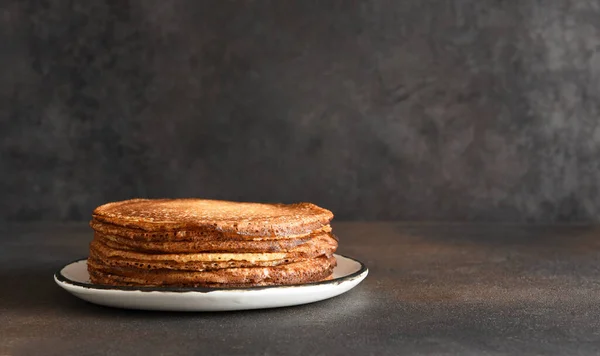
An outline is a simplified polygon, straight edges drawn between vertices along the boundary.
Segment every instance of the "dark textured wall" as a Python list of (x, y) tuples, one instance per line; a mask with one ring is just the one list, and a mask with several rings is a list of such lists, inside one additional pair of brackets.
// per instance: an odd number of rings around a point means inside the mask
[(64, 1), (4, 0), (0, 16), (0, 150), (0, 220), (87, 219), (93, 207), (107, 201), (132, 197), (195, 196), (240, 200), (279, 201), (313, 201), (333, 210), (340, 219), (417, 219), (495, 221), (539, 221), (598, 220), (600, 216), (600, 2), (585, 0), (542, 0), (200, 1), (144, 0)]

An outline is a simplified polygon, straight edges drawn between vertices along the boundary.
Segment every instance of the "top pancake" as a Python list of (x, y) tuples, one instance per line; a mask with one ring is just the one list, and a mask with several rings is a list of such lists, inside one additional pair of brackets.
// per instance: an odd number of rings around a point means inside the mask
[(280, 204), (249, 203), (196, 199), (133, 199), (124, 201), (109, 203), (96, 208), (93, 213), (93, 218), (98, 221), (124, 227), (140, 229), (146, 231), (207, 230), (213, 230), (241, 235), (264, 236), (285, 236), (303, 234), (307, 234), (328, 224), (333, 217), (332, 212), (310, 203)]

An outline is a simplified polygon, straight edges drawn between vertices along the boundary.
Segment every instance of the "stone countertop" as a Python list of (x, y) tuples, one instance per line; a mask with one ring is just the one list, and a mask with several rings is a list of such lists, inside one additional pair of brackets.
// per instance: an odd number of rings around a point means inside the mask
[(237, 355), (362, 355), (435, 354), (454, 355), (511, 354), (545, 354), (591, 355), (600, 353), (600, 228), (578, 225), (494, 225), (383, 223), (340, 223), (333, 226), (340, 239), (339, 252), (360, 259), (370, 268), (370, 274), (361, 285), (344, 295), (314, 304), (280, 309), (217, 313), (179, 313), (118, 310), (89, 304), (70, 295), (54, 284), (52, 274), (64, 264), (87, 255), (87, 247), (92, 235), (86, 224), (0, 225), (0, 355), (208, 354)]

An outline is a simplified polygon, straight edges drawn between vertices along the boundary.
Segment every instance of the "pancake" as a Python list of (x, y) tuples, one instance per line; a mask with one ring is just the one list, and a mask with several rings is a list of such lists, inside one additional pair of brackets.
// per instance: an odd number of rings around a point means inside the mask
[(134, 286), (250, 286), (281, 285), (311, 282), (330, 278), (336, 263), (333, 255), (339, 245), (329, 225), (333, 215), (330, 211), (309, 203), (284, 204), (234, 203), (236, 202), (195, 199), (135, 199), (126, 201), (105, 204), (95, 209), (90, 225), (94, 231), (94, 238), (90, 245), (90, 256), (88, 260), (88, 269), (91, 281), (100, 284)]
[(94, 209), (93, 216), (95, 220), (120, 226), (136, 228), (148, 231), (171, 231), (204, 230), (234, 233), (241, 235), (264, 236), (283, 236), (307, 234), (328, 224), (333, 217), (332, 213), (311, 203), (281, 204), (247, 203), (197, 199), (134, 199), (106, 204)]
[(335, 239), (335, 237), (329, 233), (322, 233), (317, 235), (294, 239), (265, 240), (253, 241), (222, 240), (186, 241), (143, 242), (133, 240), (113, 235), (107, 235), (96, 232), (94, 239), (99, 241), (108, 246), (116, 249), (145, 252), (150, 253), (189, 253), (190, 251), (197, 252), (276, 252), (287, 251), (324, 236)]
[(90, 245), (90, 257), (108, 266), (115, 266), (123, 268), (130, 266), (138, 268), (142, 267), (148, 269), (172, 269), (197, 271), (233, 267), (272, 266), (299, 261), (325, 255), (330, 257), (337, 247), (337, 241), (331, 236), (326, 234), (314, 238), (307, 242), (286, 251), (262, 253), (248, 252), (241, 253), (223, 252), (183, 253), (175, 253), (149, 254), (143, 252), (128, 250), (121, 250), (103, 241), (95, 239)]
[(92, 219), (90, 225), (94, 231), (105, 234), (119, 236), (130, 240), (141, 241), (206, 241), (225, 240), (252, 241), (275, 240), (293, 239), (308, 238), (312, 235), (332, 231), (331, 226), (327, 224), (318, 229), (314, 229), (307, 233), (297, 234), (291, 234), (283, 236), (272, 236), (244, 235), (233, 232), (225, 232), (207, 228), (194, 230), (158, 231), (151, 231), (121, 226), (109, 223), (102, 222), (96, 219)]
[(183, 271), (161, 270), (148, 271), (143, 269), (137, 269), (129, 268), (120, 270), (116, 268), (109, 268), (103, 265), (96, 266), (93, 260), (89, 263), (94, 267), (90, 273), (91, 278), (95, 283), (112, 285), (133, 286), (211, 287), (258, 286), (309, 283), (322, 280), (330, 277), (336, 264), (335, 257), (322, 257), (272, 267), (229, 268), (207, 271), (193, 272)]
[(297, 239), (285, 239), (273, 240), (251, 241), (227, 240), (217, 240), (211, 241), (210, 239), (199, 241), (161, 241), (157, 242), (153, 241), (147, 242), (133, 240), (114, 235), (106, 235), (99, 233), (95, 233), (95, 239), (103, 241), (106, 245), (120, 249), (142, 251), (152, 253), (187, 253), (191, 251), (200, 252), (223, 252), (227, 251), (232, 252), (274, 252), (286, 250), (292, 248), (309, 241), (312, 237), (310, 236)]

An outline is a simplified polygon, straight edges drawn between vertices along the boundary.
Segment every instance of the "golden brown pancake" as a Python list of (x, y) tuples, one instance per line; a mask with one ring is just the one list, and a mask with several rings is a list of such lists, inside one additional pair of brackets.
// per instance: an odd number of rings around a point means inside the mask
[(199, 241), (159, 241), (161, 242), (149, 241), (146, 242), (133, 240), (119, 236), (104, 234), (98, 232), (94, 233), (95, 239), (110, 247), (117, 249), (136, 251), (151, 253), (176, 253), (205, 252), (276, 252), (287, 251), (318, 238), (325, 236), (335, 239), (331, 233), (323, 233), (296, 239), (258, 240), (248, 240), (244, 241), (236, 240), (213, 240), (207, 239)]
[(98, 260), (107, 265), (128, 266), (143, 266), (148, 269), (162, 269), (200, 270), (237, 267), (270, 266), (322, 256), (331, 256), (337, 247), (337, 240), (326, 234), (311, 239), (307, 242), (285, 251), (273, 252), (210, 252), (188, 253), (167, 253), (153, 254), (132, 250), (122, 250), (95, 238), (90, 245), (90, 257)]
[(306, 233), (292, 235), (280, 236), (240, 235), (234, 232), (225, 232), (212, 229), (186, 230), (164, 231), (151, 231), (132, 228), (102, 222), (92, 218), (90, 225), (96, 232), (108, 235), (115, 235), (132, 240), (141, 241), (205, 241), (228, 240), (246, 241), (250, 240), (257, 241), (308, 238), (312, 235), (332, 231), (331, 226), (328, 224)]
[(330, 278), (336, 262), (333, 254), (337, 248), (337, 239), (332, 235), (329, 223), (334, 215), (329, 211), (309, 203), (285, 205), (279, 204), (239, 203), (224, 201), (193, 199), (134, 199), (128, 201), (109, 203), (95, 209), (90, 226), (95, 230), (94, 239), (90, 245), (90, 257), (88, 261), (88, 269), (92, 283), (115, 285), (158, 286), (258, 286), (305, 283)]
[(322, 256), (317, 258), (271, 267), (229, 268), (207, 271), (186, 271), (158, 270), (148, 271), (144, 269), (125, 268), (121, 270), (114, 267), (107, 267), (103, 265), (96, 265), (94, 260), (88, 262), (93, 268), (90, 274), (95, 283), (128, 286), (167, 286), (218, 287), (247, 286), (258, 286), (292, 284), (296, 284), (319, 281), (330, 277), (336, 264), (335, 258)]
[(264, 236), (283, 236), (303, 234), (307, 234), (328, 224), (333, 217), (332, 213), (311, 203), (281, 204), (247, 203), (197, 199), (133, 199), (124, 201), (105, 204), (95, 209), (93, 215), (95, 220), (120, 226), (136, 228), (149, 231), (162, 231), (213, 230), (233, 233), (241, 235)]

